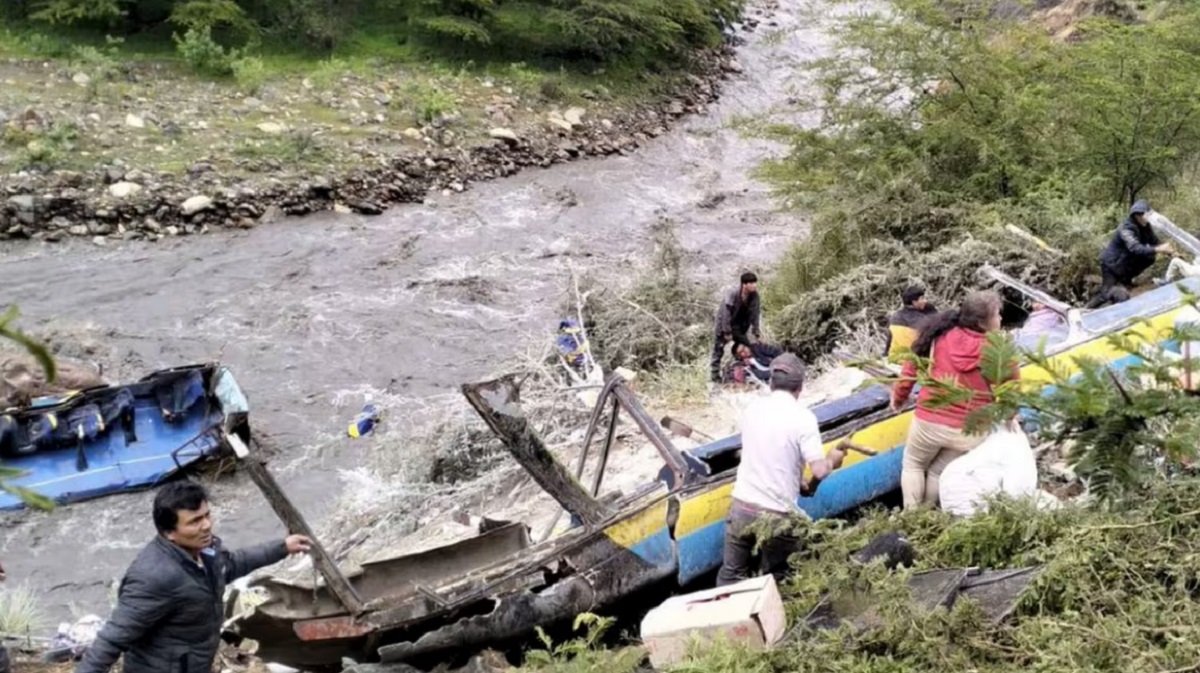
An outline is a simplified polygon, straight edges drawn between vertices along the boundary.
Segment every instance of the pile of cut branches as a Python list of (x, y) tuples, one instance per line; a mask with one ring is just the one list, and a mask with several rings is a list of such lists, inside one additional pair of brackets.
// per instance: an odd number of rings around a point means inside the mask
[[(889, 314), (899, 308), (901, 291), (909, 284), (920, 284), (927, 288), (927, 298), (941, 309), (953, 308), (968, 291), (991, 286), (978, 270), (988, 264), (1022, 281), (1066, 300), (1081, 300), (1078, 282), (1063, 272), (1062, 259), (1019, 239), (997, 236), (985, 238), (971, 238), (916, 255), (905, 251), (901, 245), (882, 245), (876, 257), (880, 262), (860, 266), (837, 276), (810, 291), (798, 294), (779, 314), (769, 317), (772, 329), (787, 348), (811, 360), (828, 353), (851, 333), (865, 325), (884, 326)], [(1023, 300), (1014, 294), (1007, 299), (1019, 305)]]

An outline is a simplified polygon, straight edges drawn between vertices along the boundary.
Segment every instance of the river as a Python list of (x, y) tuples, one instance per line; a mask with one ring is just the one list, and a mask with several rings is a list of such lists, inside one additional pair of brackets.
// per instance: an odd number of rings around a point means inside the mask
[[(726, 284), (745, 268), (765, 269), (806, 225), (803, 217), (779, 212), (766, 187), (750, 175), (757, 163), (783, 148), (743, 136), (733, 127), (739, 119), (777, 111), (811, 90), (797, 79), (796, 64), (826, 52), (830, 37), (799, 0), (777, 6), (758, 10), (762, 22), (739, 49), (741, 71), (724, 84), (721, 100), (631, 155), (581, 161), (498, 180), (422, 205), (399, 205), (376, 217), (322, 213), (254, 228), (146, 243), (11, 243), (0, 247), (0, 281), (5, 301), (19, 303), (30, 331), (48, 330), (74, 352), (89, 349), (125, 381), (154, 369), (218, 358), (231, 367), (251, 399), (253, 426), (282, 451), (271, 466), (310, 520), (319, 522), (339, 495), (338, 469), (363, 463), (365, 443), (334, 439), (362, 402), (362, 391), (382, 389), (394, 377), (403, 394), (416, 398), (453, 392), (461, 382), (494, 373), (498, 362), (554, 329), (571, 270), (609, 269), (615, 279), (646, 254), (651, 225), (660, 215), (675, 219), (694, 272)], [(115, 581), (153, 533), (149, 492), (108, 497), (44, 513), (24, 512), (2, 517), (3, 561), (10, 584), (27, 582), (42, 594), (51, 622), (90, 612), (107, 615)], [(282, 533), (282, 527), (247, 479), (220, 479), (213, 493), (219, 535), (232, 547)], [(545, 256), (548, 245), (565, 239), (567, 255)]]

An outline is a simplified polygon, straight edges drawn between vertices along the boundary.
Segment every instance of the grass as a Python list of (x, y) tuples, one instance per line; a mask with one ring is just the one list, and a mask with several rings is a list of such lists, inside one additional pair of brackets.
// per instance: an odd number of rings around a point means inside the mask
[[(317, 87), (331, 86), (346, 73), (367, 76), (390, 70), (404, 70), (427, 79), (491, 78), (524, 94), (538, 93), (546, 100), (581, 100), (581, 93), (593, 99), (612, 98), (637, 99), (662, 92), (664, 87), (684, 74), (670, 69), (654, 75), (642, 64), (631, 61), (589, 71), (571, 67), (566, 62), (550, 61), (543, 63), (496, 61), (453, 60), (422, 51), (403, 38), (407, 27), (372, 24), (371, 30), (356, 30), (330, 53), (307, 50), (268, 40), (246, 51), (254, 59), (247, 72), (235, 73), (240, 83), (256, 86), (272, 81), (294, 77), (306, 77)], [(67, 59), (81, 48), (105, 49), (113, 46), (105, 35), (92, 31), (34, 24), (0, 25), (0, 57), (30, 59)], [(122, 38), (112, 55), (120, 61), (166, 63), (186, 70), (167, 29), (162, 28)]]
[[(604, 118), (662, 92), (687, 74), (680, 71), (653, 74), (631, 62), (589, 72), (554, 63), (455, 61), (426, 55), (380, 27), (350, 35), (333, 53), (309, 52), (267, 41), (234, 59), (201, 45), (190, 50), (191, 64), (177, 51), (168, 31), (159, 30), (115, 40), (91, 32), (27, 25), (0, 25), (0, 58), (16, 59), (0, 66), (0, 109), (45, 111), (53, 124), (0, 138), (0, 171), (67, 169), (85, 171), (120, 160), (132, 169), (179, 174), (198, 162), (211, 163), (220, 173), (247, 177), (262, 170), (255, 162), (279, 162), (269, 170), (301, 171), (342, 169), (361, 161), (364, 151), (398, 155), (413, 150), (414, 142), (399, 136), (404, 129), (446, 122), (459, 146), (488, 141), (488, 130), (496, 125), (515, 129), (544, 128), (544, 118), (553, 108), (584, 107), (590, 119)], [(257, 128), (261, 122), (276, 122), (296, 131), (297, 136), (273, 137)], [(158, 119), (140, 129), (120, 124), (130, 112)], [(497, 119), (487, 108), (502, 105), (507, 117)], [(62, 62), (48, 76), (44, 61)], [(85, 85), (72, 81), (79, 73), (89, 76)], [(233, 72), (222, 77), (210, 73), (220, 70)], [(169, 130), (158, 125), (167, 121), (176, 127)], [(192, 69), (204, 65), (209, 75)]]
[(703, 405), (708, 403), (709, 363), (707, 358), (700, 358), (688, 363), (668, 363), (649, 373), (643, 391), (646, 397), (670, 408), (679, 408), (694, 405)]
[(44, 613), (40, 606), (40, 598), (34, 590), (25, 584), (14, 586), (7, 586), (0, 590), (0, 634), (10, 637), (19, 638), (38, 633), (46, 627), (48, 622)]

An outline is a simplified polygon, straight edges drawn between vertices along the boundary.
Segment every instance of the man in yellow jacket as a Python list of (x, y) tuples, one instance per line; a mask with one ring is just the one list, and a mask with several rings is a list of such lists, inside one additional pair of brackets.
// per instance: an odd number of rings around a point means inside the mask
[(885, 354), (889, 362), (898, 364), (902, 354), (910, 350), (912, 344), (916, 339), (920, 323), (929, 316), (937, 313), (937, 308), (924, 298), (925, 289), (917, 284), (906, 288), (902, 293), (903, 307), (889, 317), (887, 340), (885, 347)]

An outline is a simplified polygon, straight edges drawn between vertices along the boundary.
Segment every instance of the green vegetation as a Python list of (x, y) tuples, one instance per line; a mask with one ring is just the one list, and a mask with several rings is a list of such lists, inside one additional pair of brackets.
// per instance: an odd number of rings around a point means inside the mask
[(336, 56), (399, 57), (411, 63), (427, 55), (438, 60), (477, 64), (522, 61), (589, 72), (597, 68), (669, 70), (695, 49), (720, 44), (719, 20), (733, 17), (738, 8), (735, 0), (528, 0), (502, 3), (486, 0), (106, 0), (17, 0), (0, 9), (0, 18), (16, 30), (27, 50), (52, 53), (63, 51), (63, 46), (112, 34), (128, 39), (133, 51), (160, 52), (174, 44), (186, 62), (200, 73), (225, 76), (235, 73), (235, 63), (254, 52), (268, 54), (293, 53), (321, 57)]
[(49, 621), (42, 607), (43, 599), (33, 588), (23, 584), (15, 587), (6, 586), (0, 589), (0, 633), (6, 638), (18, 639), (38, 634), (48, 626)]
[(613, 618), (600, 616), (590, 613), (581, 613), (574, 619), (573, 631), (585, 631), (581, 637), (555, 645), (541, 628), (537, 628), (538, 637), (546, 649), (530, 651), (527, 656), (527, 665), (534, 670), (549, 671), (560, 671), (564, 673), (633, 673), (638, 670), (644, 657), (640, 649), (631, 647), (610, 651), (603, 649), (605, 637), (616, 622)]
[[(732, 18), (737, 0), (531, 0), (515, 3), (468, 3), (450, 0), (25, 0), (0, 3), (0, 56), (26, 60), (7, 64), (0, 108), (9, 113), (0, 147), (0, 170), (45, 173), (57, 169), (85, 172), (123, 165), (137, 172), (183, 174), (191, 166), (204, 165), (231, 182), (290, 173), (337, 175), (365, 165), (386, 165), (395, 157), (434, 147), (464, 147), (493, 143), (488, 131), (498, 126), (532, 138), (554, 128), (546, 121), (553, 109), (584, 108), (589, 120), (616, 119), (645, 101), (676, 93), (695, 69), (691, 57), (720, 42), (721, 18)], [(264, 139), (263, 123), (296, 129), (321, 142)], [(46, 70), (40, 61), (61, 60), (66, 67)], [(30, 109), (37, 118), (14, 118)], [(458, 30), (473, 25), (474, 36)]]
[[(870, 627), (858, 631), (848, 623), (829, 631), (802, 631), (770, 651), (750, 651), (719, 642), (702, 644), (687, 660), (669, 669), (674, 673), (897, 673), (913, 671), (1046, 672), (1074, 671), (1144, 673), (1193, 670), (1200, 657), (1200, 602), (1195, 599), (1200, 580), (1195, 541), (1200, 533), (1200, 481), (1193, 478), (1169, 481), (1159, 478), (1144, 484), (1111, 510), (1073, 506), (1041, 511), (1028, 502), (995, 501), (986, 513), (958, 521), (939, 511), (921, 509), (899, 513), (869, 512), (853, 524), (832, 520), (794, 524), (804, 549), (792, 558), (795, 576), (782, 587), (791, 625), (798, 624), (824, 600), (843, 616), (872, 605), (875, 619)], [(848, 560), (874, 537), (888, 531), (901, 531), (917, 551), (916, 571), (935, 568), (1015, 568), (1044, 565), (1042, 573), (1018, 598), (1014, 614), (1002, 624), (991, 624), (972, 600), (960, 596), (951, 608), (926, 609), (914, 603), (905, 583), (912, 571), (888, 572), (879, 562), (863, 566)], [(526, 663), (526, 670), (548, 673), (580, 673), (598, 669), (594, 653), (577, 660), (540, 655)]]
[[(838, 305), (837, 314), (879, 322), (898, 301), (899, 287), (910, 280), (925, 280), (935, 301), (956, 302), (960, 287), (950, 288), (937, 264), (955, 256), (951, 252), (973, 239), (1016, 250), (1031, 247), (1002, 228), (1009, 223), (1019, 226), (1067, 253), (1066, 260), (1025, 250), (1032, 257), (1020, 275), (1033, 275), (1044, 289), (1076, 302), (1092, 291), (1086, 275), (1095, 274), (1099, 250), (1134, 198), (1151, 196), (1153, 205), (1169, 215), (1180, 177), (1200, 155), (1200, 117), (1194, 92), (1200, 88), (1200, 45), (1193, 40), (1200, 23), (1200, 12), (1191, 6), (1175, 6), (1150, 23), (1129, 24), (1104, 16), (1079, 23), (1073, 43), (1056, 41), (1037, 22), (992, 20), (985, 5), (955, 1), (897, 0), (894, 15), (853, 15), (837, 30), (841, 47), (856, 57), (833, 56), (810, 65), (821, 92), (810, 105), (823, 111), (821, 124), (810, 130), (760, 123), (758, 131), (788, 142), (791, 151), (760, 171), (788, 206), (811, 216), (811, 236), (796, 245), (766, 288), (769, 312), (782, 317), (776, 329), (789, 345), (807, 354), (826, 352), (837, 335), (812, 333), (797, 309), (821, 303)], [(881, 282), (864, 270), (900, 257), (907, 262)], [(993, 261), (964, 249), (963, 268)], [(961, 275), (959, 285), (975, 282)]]

